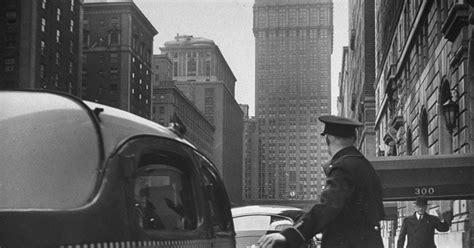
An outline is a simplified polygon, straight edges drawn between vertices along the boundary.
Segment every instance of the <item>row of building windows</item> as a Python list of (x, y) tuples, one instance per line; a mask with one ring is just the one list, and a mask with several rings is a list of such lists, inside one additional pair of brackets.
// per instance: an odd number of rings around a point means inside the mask
[[(74, 12), (75, 6), (75, 0), (70, 0), (68, 1), (69, 3), (69, 10), (72, 12)], [(46, 10), (48, 4), (49, 4), (48, 2), (52, 0), (42, 0), (41, 3), (41, 8), (44, 10)], [(59, 18), (61, 11), (61, 9), (59, 8), (57, 10), (58, 16), (58, 20), (59, 22)], [(65, 1), (61, 1), (62, 3)]]
[(256, 22), (255, 26), (260, 28), (275, 27), (288, 27), (312, 25), (329, 25), (331, 20), (330, 19), (331, 9), (327, 8), (309, 8), (311, 9), (301, 8), (298, 9), (294, 8), (281, 8), (266, 10), (265, 11), (257, 9), (256, 14)]
[(319, 41), (324, 43), (329, 38), (330, 30), (325, 28), (319, 29), (321, 28), (313, 28), (309, 29), (301, 29), (279, 30), (264, 30), (256, 32), (257, 43), (262, 42), (267, 42), (271, 40), (281, 40), (279, 38), (285, 38), (287, 40), (304, 41), (300, 38), (309, 38), (315, 42)]

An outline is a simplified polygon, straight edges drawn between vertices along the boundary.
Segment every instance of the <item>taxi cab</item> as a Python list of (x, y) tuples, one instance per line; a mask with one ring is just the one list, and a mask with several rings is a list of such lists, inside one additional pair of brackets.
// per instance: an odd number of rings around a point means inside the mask
[(0, 171), (0, 247), (204, 247), (235, 247), (235, 235), (229, 201), (225, 188), (216, 167), (191, 144), (182, 138), (182, 134), (176, 129), (170, 129), (127, 112), (95, 103), (83, 101), (67, 94), (39, 91), (0, 91)]

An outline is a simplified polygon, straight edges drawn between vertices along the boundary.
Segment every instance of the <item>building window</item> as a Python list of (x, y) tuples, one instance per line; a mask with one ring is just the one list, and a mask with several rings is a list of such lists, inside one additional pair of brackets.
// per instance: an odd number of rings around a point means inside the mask
[(73, 12), (74, 10), (74, 1), (76, 0), (70, 0), (70, 11)]
[(428, 125), (429, 127), (428, 118), (428, 114), (426, 109), (424, 105), (423, 105), (420, 111), (419, 123), (420, 147), (421, 155), (424, 155), (428, 153), (428, 134)]
[(45, 55), (46, 53), (45, 49), (46, 49), (45, 41), (41, 40), (40, 43), (40, 49), (41, 55)]
[(44, 18), (42, 18), (41, 23), (41, 31), (44, 32), (45, 32), (46, 24), (46, 19)]
[(57, 21), (60, 21), (61, 17), (61, 9), (59, 8), (57, 8)]
[(159, 114), (165, 114), (165, 110), (164, 106), (160, 106), (159, 109)]
[(41, 3), (42, 9), (46, 9), (46, 6), (47, 0), (42, 0), (42, 5)]
[(74, 53), (74, 42), (72, 41), (70, 41), (69, 47), (69, 51), (70, 53)]
[(204, 113), (208, 119), (212, 121), (213, 123), (214, 117), (214, 100), (215, 92), (214, 88), (207, 88), (205, 89), (204, 108)]
[(110, 91), (117, 91), (118, 89), (118, 85), (115, 83), (111, 83), (109, 86)]
[(60, 30), (57, 30), (56, 35), (56, 42), (59, 43), (60, 41), (61, 34)]
[(195, 59), (194, 58), (190, 58), (189, 60), (188, 58), (187, 65), (187, 76), (196, 76), (196, 71), (197, 63)]
[(72, 20), (70, 20), (70, 32), (74, 32), (74, 21)]
[(137, 43), (138, 39), (136, 35), (133, 35), (132, 40), (132, 49), (136, 49), (137, 47)]
[(12, 32), (7, 32), (6, 35), (6, 46), (9, 47), (15, 47), (16, 43), (16, 33)]
[(174, 77), (178, 76), (178, 62), (173, 62), (173, 76), (176, 76)]
[(73, 74), (73, 63), (71, 62), (69, 62), (69, 73), (72, 74)]
[(118, 45), (119, 43), (120, 37), (120, 33), (117, 31), (112, 32), (109, 36), (109, 45)]
[(57, 52), (56, 53), (55, 61), (56, 65), (59, 65), (60, 63), (60, 54), (61, 53)]
[(17, 20), (17, 15), (16, 11), (7, 11), (6, 14), (7, 23), (10, 24), (15, 24)]
[(90, 44), (90, 35), (89, 31), (85, 30), (84, 29), (83, 36), (83, 42), (84, 46), (89, 46)]
[(206, 76), (210, 76), (211, 74), (211, 61), (207, 60), (209, 61), (205, 61), (205, 74)]
[(118, 28), (119, 24), (119, 19), (118, 17), (115, 17), (111, 18), (111, 27), (114, 28)]
[(11, 57), (10, 58), (6, 58), (5, 61), (5, 71), (9, 72), (10, 71), (14, 71), (15, 67), (15, 58)]
[(116, 53), (111, 53), (110, 56), (110, 63), (117, 63), (118, 61), (118, 54)]
[(54, 81), (54, 85), (57, 89), (59, 86), (59, 74), (55, 74)]
[(40, 74), (40, 78), (44, 79), (45, 77), (45, 66), (44, 64), (40, 64), (40, 68), (39, 72)]
[(411, 129), (409, 127), (406, 133), (406, 155), (412, 155), (413, 151), (412, 144), (413, 141)]

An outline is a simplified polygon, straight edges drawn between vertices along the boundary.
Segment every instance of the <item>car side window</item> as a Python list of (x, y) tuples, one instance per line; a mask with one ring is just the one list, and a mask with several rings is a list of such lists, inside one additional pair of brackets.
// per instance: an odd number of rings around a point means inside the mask
[(196, 228), (196, 216), (194, 203), (190, 181), (187, 177), (186, 172), (168, 164), (148, 164), (138, 169), (135, 181), (135, 206), (139, 216), (139, 223), (144, 230), (192, 230)]
[(189, 231), (197, 229), (198, 218), (196, 212), (197, 205), (193, 183), (197, 180), (193, 170), (194, 162), (184, 153), (182, 154), (168, 151), (156, 150), (151, 151), (146, 151), (141, 155), (137, 170), (134, 174), (133, 192), (135, 204), (134, 205), (139, 227), (146, 231)]
[(197, 155), (201, 165), (201, 172), (203, 176), (203, 182), (206, 193), (208, 197), (208, 203), (207, 203), (211, 216), (211, 220), (213, 229), (215, 233), (224, 232), (231, 232), (233, 229), (232, 218), (230, 212), (230, 205), (226, 191), (223, 184), (219, 178), (215, 169), (211, 163), (207, 159), (200, 155)]

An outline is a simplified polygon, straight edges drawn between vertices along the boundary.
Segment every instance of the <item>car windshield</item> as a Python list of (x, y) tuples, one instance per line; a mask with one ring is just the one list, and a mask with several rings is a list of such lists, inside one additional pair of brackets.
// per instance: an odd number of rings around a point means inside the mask
[(247, 216), (234, 217), (234, 227), (236, 232), (240, 231), (263, 230), (281, 230), (287, 227), (292, 226), (293, 222), (291, 219), (285, 217), (272, 215), (245, 215)]
[(91, 197), (97, 181), (100, 158), (98, 133), (92, 121), (86, 111), (78, 104), (70, 99), (57, 95), (47, 93), (23, 92), (8, 92), (0, 92), (0, 139), (0, 209), (68, 209), (81, 206), (87, 202)]

